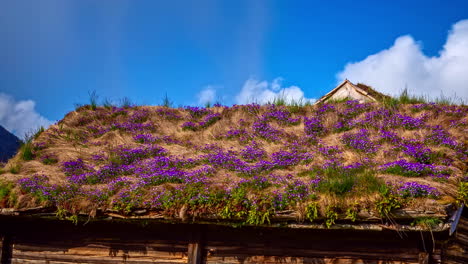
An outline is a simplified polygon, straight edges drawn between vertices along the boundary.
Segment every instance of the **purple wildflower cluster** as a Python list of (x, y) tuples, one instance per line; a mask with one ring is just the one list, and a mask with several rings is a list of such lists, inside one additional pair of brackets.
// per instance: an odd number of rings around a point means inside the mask
[(280, 137), (281, 137), (283, 133), (280, 130), (276, 129), (269, 124), (265, 118), (262, 118), (254, 122), (253, 126), (252, 126), (254, 134), (258, 135), (260, 137), (270, 141), (280, 141)]
[(254, 144), (244, 147), (240, 152), (240, 154), (243, 159), (248, 162), (254, 162), (259, 160), (265, 157), (267, 153), (266, 152), (266, 151), (262, 149), (254, 142), (252, 143)]
[(267, 188), (271, 186), (271, 184), (267, 178), (263, 176), (253, 176), (252, 178), (246, 179), (242, 179), (238, 184), (239, 187), (244, 187), (251, 188), (255, 190), (262, 190)]
[(81, 158), (77, 158), (79, 159), (67, 161), (62, 163), (62, 169), (65, 174), (66, 175), (70, 176), (71, 175), (81, 174), (91, 170), (92, 168), (84, 163), (84, 162)]
[(147, 110), (137, 109), (139, 110), (135, 110), (129, 118), (128, 121), (131, 123), (143, 123), (147, 121), (149, 117), (149, 111)]
[(407, 129), (411, 130), (414, 129), (422, 128), (425, 123), (424, 117), (416, 118), (409, 116), (398, 114), (396, 115), (400, 122), (399, 126), (400, 125)]
[(416, 162), (409, 162), (404, 159), (399, 160), (381, 165), (380, 168), (384, 171), (389, 173), (394, 174), (410, 177), (417, 177), (430, 176), (440, 178), (448, 178), (451, 172), (441, 166), (435, 166), (431, 164), (424, 164)]
[(112, 162), (119, 164), (128, 165), (136, 161), (144, 159), (149, 157), (162, 156), (167, 154), (167, 151), (163, 148), (159, 146), (155, 145), (147, 145), (139, 147), (134, 148), (121, 145), (114, 149), (113, 152), (115, 158)]
[(416, 182), (407, 182), (400, 186), (397, 190), (397, 191), (401, 196), (405, 198), (410, 197), (416, 198), (421, 197), (430, 197), (437, 198), (440, 194), (437, 190), (436, 188), (428, 186), (429, 185), (420, 184)]
[(155, 112), (157, 116), (158, 116), (167, 120), (180, 120), (183, 118), (177, 112), (177, 110), (169, 108), (158, 108)]
[(413, 157), (417, 162), (426, 164), (430, 164), (432, 160), (432, 153), (430, 148), (425, 147), (425, 145), (421, 143), (413, 141), (406, 141), (400, 145), (402, 149), (403, 153), (407, 154), (409, 156)]
[(426, 118), (428, 117), (424, 115), (420, 117), (413, 117), (395, 112), (388, 109), (383, 108), (379, 108), (379, 109), (365, 113), (364, 117), (360, 119), (355, 120), (351, 119), (347, 119), (343, 122), (347, 122), (347, 123), (351, 129), (354, 126), (369, 127), (373, 127), (380, 130), (387, 130), (390, 128), (397, 128), (402, 127), (409, 130), (424, 128)]
[(307, 184), (300, 180), (297, 180), (287, 185), (285, 192), (285, 195), (287, 199), (297, 201), (304, 201), (307, 197), (309, 194), (309, 188)]
[(156, 127), (151, 123), (138, 123), (130, 122), (126, 121), (128, 122), (118, 123), (114, 123), (112, 124), (110, 129), (113, 130), (118, 129), (124, 131), (134, 132), (147, 131), (155, 131), (156, 129)]
[(317, 115), (321, 115), (327, 113), (327, 112), (331, 112), (336, 111), (336, 107), (334, 105), (325, 103), (319, 106), (316, 111)]
[(457, 148), (458, 144), (455, 139), (451, 136), (449, 132), (445, 130), (440, 126), (437, 126), (433, 127), (430, 133), (426, 136), (425, 141), (426, 142), (430, 144), (445, 146), (452, 148)]
[(356, 133), (345, 133), (342, 137), (341, 139), (344, 144), (352, 149), (366, 153), (374, 153), (378, 151), (379, 146), (371, 141), (369, 137), (369, 131), (366, 129), (361, 129)]
[(379, 134), (380, 138), (385, 142), (388, 142), (394, 145), (396, 145), (400, 143), (402, 139), (399, 137), (397, 133), (392, 131), (386, 130), (380, 130)]
[(261, 107), (259, 104), (255, 103), (250, 103), (252, 104), (247, 104), (243, 106), (243, 110), (244, 109), (250, 114), (255, 116), (258, 115)]
[(201, 107), (199, 107), (185, 106), (184, 109), (189, 112), (190, 116), (195, 119), (200, 118), (210, 113), (211, 112), (209, 109)]
[(357, 116), (362, 113), (369, 110), (372, 104), (368, 103), (360, 103), (359, 101), (355, 100), (350, 100), (345, 102), (345, 107), (346, 107), (344, 111), (339, 113), (339, 115), (343, 118), (350, 119)]
[(320, 135), (324, 133), (325, 132), (325, 128), (322, 121), (321, 120), (318, 116), (314, 117), (308, 118), (306, 116), (304, 119), (304, 131), (307, 136), (310, 136), (315, 137)]
[(265, 120), (276, 120), (279, 124), (284, 125), (296, 125), (300, 123), (301, 118), (293, 118), (292, 119), (291, 114), (285, 107), (281, 107), (274, 105), (268, 105), (267, 108), (267, 112), (264, 113), (261, 118)]
[(182, 128), (183, 130), (187, 130), (196, 131), (210, 126), (215, 123), (219, 120), (221, 119), (221, 115), (218, 113), (211, 113), (207, 115), (202, 119), (202, 120), (196, 123), (196, 122), (189, 121), (182, 124)]
[(49, 180), (47, 176), (36, 174), (28, 178), (24, 178), (17, 181), (21, 189), (26, 192), (29, 192), (41, 195), (45, 197), (49, 196), (51, 192), (51, 189), (48, 183)]

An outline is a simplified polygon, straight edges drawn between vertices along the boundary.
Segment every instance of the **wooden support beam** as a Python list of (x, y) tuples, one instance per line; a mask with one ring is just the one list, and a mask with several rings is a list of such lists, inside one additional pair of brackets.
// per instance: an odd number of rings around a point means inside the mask
[(196, 227), (192, 229), (192, 231), (190, 235), (188, 247), (188, 264), (201, 264), (203, 261), (203, 251), (204, 253), (203, 246), (204, 248), (203, 241), (203, 232), (201, 227), (200, 226), (196, 226)]
[(192, 243), (191, 241), (188, 246), (188, 264), (201, 264), (202, 262), (202, 256), (203, 252), (202, 250), (202, 246), (200, 242), (196, 242)]
[(419, 259), (418, 263), (421, 264), (429, 264), (429, 253), (425, 252), (420, 252), (419, 255)]
[(1, 238), (1, 243), (2, 241), (0, 252), (0, 263), (3, 264), (11, 264), (12, 252), (12, 244), (11, 237), (9, 236), (3, 236), (5, 237)]

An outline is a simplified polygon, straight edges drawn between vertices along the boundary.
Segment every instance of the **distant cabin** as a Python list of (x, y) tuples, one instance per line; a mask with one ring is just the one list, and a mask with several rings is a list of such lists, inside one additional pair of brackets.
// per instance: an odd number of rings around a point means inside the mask
[(338, 100), (342, 100), (348, 98), (351, 100), (357, 100), (361, 103), (368, 102), (378, 102), (390, 97), (375, 90), (371, 87), (361, 83), (355, 84), (346, 79), (331, 91), (323, 96), (314, 103), (318, 104), (330, 101)]

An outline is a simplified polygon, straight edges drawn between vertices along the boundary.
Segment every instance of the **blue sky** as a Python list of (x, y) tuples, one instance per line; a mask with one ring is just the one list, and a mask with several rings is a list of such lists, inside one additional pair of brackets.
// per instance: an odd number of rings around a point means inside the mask
[(202, 104), (206, 101), (219, 101), (224, 104), (243, 103), (252, 100), (261, 101), (281, 92), (290, 92), (292, 97), (317, 98), (332, 88), (343, 78), (367, 83), (386, 93), (396, 93), (406, 85), (416, 93), (445, 94), (468, 98), (467, 79), (452, 79), (468, 69), (468, 64), (462, 61), (468, 57), (468, 0), (438, 1), (219, 1), (213, 0), (191, 1), (126, 1), (56, 0), (28, 1), (16, 0), (0, 2), (0, 124), (19, 135), (35, 126), (59, 120), (78, 103), (87, 103), (89, 91), (95, 90), (100, 97), (116, 100), (125, 96), (140, 104), (159, 104), (166, 93), (177, 105)]

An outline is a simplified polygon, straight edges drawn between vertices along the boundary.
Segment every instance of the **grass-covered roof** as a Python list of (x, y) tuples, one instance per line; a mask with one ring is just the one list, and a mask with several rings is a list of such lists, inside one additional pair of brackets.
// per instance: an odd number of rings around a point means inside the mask
[(432, 104), (393, 104), (389, 106), (381, 104), (346, 101), (312, 106), (264, 105), (251, 105), (171, 108), (160, 106), (84, 106), (66, 115), (61, 121), (27, 141), (15, 158), (11, 159), (2, 171), (0, 186), (0, 208), (14, 208), (18, 210), (43, 206), (54, 209), (58, 216), (73, 219), (79, 214), (151, 217), (157, 215), (165, 218), (195, 221), (206, 219), (254, 224), (268, 224), (275, 221), (288, 221), (318, 224), (329, 227), (341, 221), (362, 222), (379, 219), (392, 219), (394, 211), (403, 209), (416, 215), (445, 219), (449, 207), (465, 199), (467, 194), (467, 121), (468, 106)]

